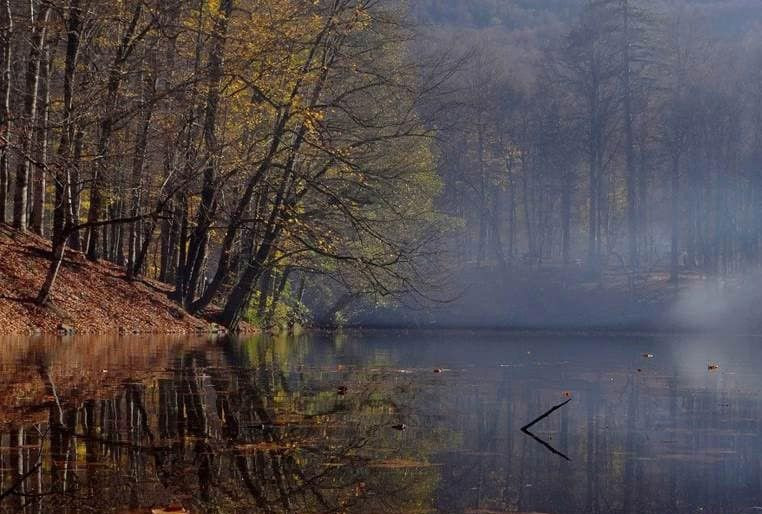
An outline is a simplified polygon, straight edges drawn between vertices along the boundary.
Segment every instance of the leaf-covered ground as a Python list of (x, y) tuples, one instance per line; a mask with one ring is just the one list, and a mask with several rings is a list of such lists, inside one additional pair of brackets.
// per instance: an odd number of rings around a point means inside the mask
[(0, 334), (49, 333), (57, 331), (61, 325), (71, 326), (79, 333), (137, 332), (142, 333), (189, 333), (209, 330), (209, 323), (186, 313), (167, 297), (169, 286), (152, 280), (126, 281), (124, 269), (106, 262), (88, 262), (80, 252), (68, 251), (53, 292), (53, 306), (45, 308), (36, 305), (33, 300), (46, 275), (51, 248), (49, 242), (37, 236), (19, 233), (4, 225), (0, 225)]

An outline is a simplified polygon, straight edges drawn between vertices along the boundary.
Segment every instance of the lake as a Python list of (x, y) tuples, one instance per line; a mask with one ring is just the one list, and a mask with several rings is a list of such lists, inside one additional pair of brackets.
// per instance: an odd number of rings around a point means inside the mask
[[(688, 336), (653, 337), (527, 335), (483, 332), (380, 332), (307, 335), (289, 338), (184, 338), (148, 337), (0, 338), (0, 512), (166, 512), (183, 508), (189, 512), (458, 512), (473, 513), (523, 512), (742, 513), (762, 512), (762, 339)], [(559, 407), (524, 432), (520, 429), (553, 408)]]

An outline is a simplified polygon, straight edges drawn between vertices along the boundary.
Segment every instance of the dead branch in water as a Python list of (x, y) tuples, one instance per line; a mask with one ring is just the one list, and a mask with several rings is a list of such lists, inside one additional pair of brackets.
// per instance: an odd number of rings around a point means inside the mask
[(550, 451), (555, 454), (558, 455), (568, 461), (571, 459), (553, 447), (548, 443), (529, 431), (530, 428), (557, 410), (564, 406), (572, 400), (572, 398), (570, 398), (565, 401), (551, 408), (543, 414), (521, 428), (520, 430), (527, 435), (528, 435), (544, 446)]

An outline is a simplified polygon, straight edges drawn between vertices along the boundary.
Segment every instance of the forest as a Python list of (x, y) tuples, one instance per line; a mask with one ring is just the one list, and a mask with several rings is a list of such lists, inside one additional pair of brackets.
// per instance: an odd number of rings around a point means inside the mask
[[(448, 257), (462, 288), (476, 289), (456, 302), (459, 310), (471, 311), (458, 319), (473, 325), (545, 325), (564, 317), (560, 324), (643, 324), (673, 316), (698, 318), (710, 308), (733, 312), (735, 303), (747, 310), (753, 294), (751, 280), (759, 266), (762, 212), (760, 172), (762, 47), (759, 37), (762, 10), (757, 2), (605, 0), (576, 2), (493, 2), (485, 1), (419, 2), (417, 16), (432, 38), (452, 51), (468, 40), (447, 106), (437, 120), (439, 157), (438, 170), (445, 187), (437, 205), (465, 226), (451, 238)], [(431, 317), (436, 324), (456, 312), (450, 308), (445, 316)]]
[(55, 296), (55, 281), (67, 247), (84, 253), (90, 261), (105, 260), (124, 266), (127, 280), (148, 276), (174, 285), (173, 299), (194, 314), (217, 302), (220, 322), (233, 329), (253, 305), (254, 315), (272, 315), (284, 290), (292, 290), (297, 305), (307, 276), (316, 276), (337, 290), (386, 296), (409, 290), (432, 234), (438, 231), (432, 202), (439, 188), (428, 129), (418, 110), (443, 72), (410, 58), (407, 42), (412, 38), (398, 7), (368, 0), (250, 2), (234, 0), (97, 2), (93, 1), (5, 1), (3, 8), (2, 154), (0, 158), (0, 220), (51, 239), (53, 247), (50, 267), (35, 299), (42, 306)]
[[(526, 322), (500, 315), (527, 292), (556, 288), (573, 305), (583, 295), (610, 304), (603, 291), (614, 291), (628, 302), (624, 310), (661, 290), (678, 296), (680, 284), (717, 278), (724, 286), (758, 269), (762, 249), (762, 11), (754, 0), (713, 1), (619, 0), (542, 1), (438, 0), (124, 0), (4, 0), (0, 14), (2, 72), (0, 79), (0, 222), (51, 241), (46, 277), (39, 277), (34, 302), (42, 307), (56, 303), (56, 281), (70, 251), (121, 266), (127, 281), (155, 280), (168, 285), (172, 300), (193, 315), (215, 310), (216, 321), (234, 330), (243, 319), (258, 324), (433, 323), (464, 306), (481, 310), (485, 299), (495, 311), (491, 325)], [(659, 294), (646, 308), (659, 311), (666, 301)]]
[[(571, 23), (551, 21), (523, 35), (494, 31), (475, 32), (475, 51), (462, 71), (461, 96), (441, 130), (445, 159), (440, 171), (446, 185), (447, 205), (459, 205), (458, 196), (472, 197), (465, 203), (483, 206), (461, 215), (474, 229), (464, 231), (466, 259), (539, 260), (558, 258), (566, 264), (581, 258), (592, 272), (598, 272), (614, 258), (632, 270), (650, 266), (669, 254), (673, 280), (682, 264), (726, 273), (756, 263), (759, 235), (758, 181), (761, 98), (759, 78), (762, 47), (751, 27), (729, 35), (714, 29), (746, 14), (749, 22), (762, 15), (754, 3), (736, 1), (734, 10), (723, 3), (688, 2), (673, 4), (641, 1), (582, 2), (580, 12)], [(502, 12), (482, 6), (478, 13)]]
[(762, 498), (762, 157), (762, 2), (758, 0), (0, 0), (0, 390), (0, 513), (120, 512), (136, 514), (257, 512), (322, 513), (714, 513), (759, 511)]

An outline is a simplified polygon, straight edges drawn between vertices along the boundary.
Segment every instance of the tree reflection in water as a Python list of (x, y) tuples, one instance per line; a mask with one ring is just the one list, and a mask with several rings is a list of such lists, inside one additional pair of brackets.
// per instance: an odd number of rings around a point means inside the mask
[[(0, 491), (14, 490), (0, 502), (2, 512), (149, 512), (151, 507), (178, 504), (193, 512), (416, 512), (691, 513), (757, 512), (762, 504), (762, 360), (757, 339), (675, 339), (583, 338), (495, 334), (369, 332), (344, 336), (313, 334), (297, 339), (202, 340), (116, 338), (0, 341), (0, 446)], [(529, 421), (569, 398), (574, 399), (531, 427), (531, 432), (570, 458), (567, 462), (520, 431)], [(720, 360), (722, 369), (709, 372), (706, 362)], [(644, 362), (645, 350), (657, 356)], [(406, 431), (391, 428), (404, 422)]]
[[(434, 445), (435, 436), (417, 440), (415, 453), (405, 449), (405, 434), (391, 429), (415, 391), (411, 381), (391, 371), (329, 367), (304, 368), (285, 366), (277, 342), (257, 339), (244, 344), (225, 339), (187, 349), (177, 348), (164, 370), (134, 380), (128, 370), (101, 370), (118, 382), (110, 395), (83, 398), (75, 376), (57, 387), (49, 368), (50, 355), (36, 349), (25, 356), (27, 364), (33, 360), (45, 389), (46, 421), (23, 425), (8, 425), (0, 437), (1, 490), (7, 493), (0, 505), (3, 511), (62, 512), (84, 509), (98, 511), (141, 511), (154, 506), (180, 505), (194, 512), (318, 512), (414, 512), (431, 510), (430, 503), (437, 480), (437, 469), (426, 461), (427, 448)], [(337, 382), (348, 385), (348, 394), (337, 394)]]

